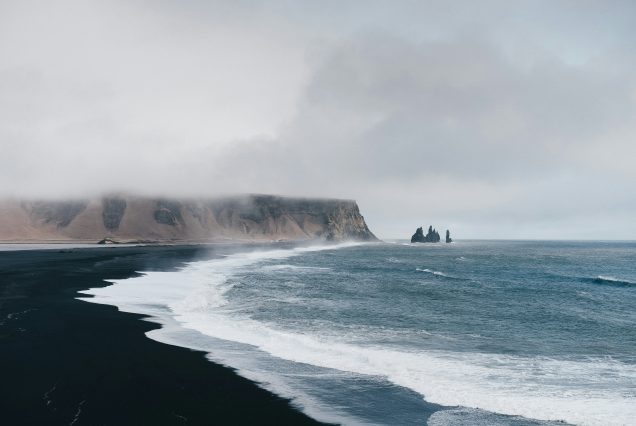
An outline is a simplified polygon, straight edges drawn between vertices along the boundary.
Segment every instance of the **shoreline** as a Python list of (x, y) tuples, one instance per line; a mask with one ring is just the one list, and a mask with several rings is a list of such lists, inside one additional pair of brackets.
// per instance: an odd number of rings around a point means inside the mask
[(5, 422), (12, 424), (198, 424), (204, 423), (301, 424), (320, 424), (295, 408), (290, 401), (268, 391), (229, 368), (209, 361), (204, 352), (163, 344), (148, 338), (145, 333), (161, 328), (158, 324), (144, 320), (147, 316), (117, 311), (115, 307), (90, 303), (77, 299), (79, 290), (109, 285), (103, 279), (132, 277), (140, 270), (170, 270), (185, 261), (194, 260), (207, 248), (196, 245), (127, 246), (109, 245), (112, 249), (105, 251), (95, 244), (92, 248), (71, 248), (63, 253), (49, 250), (5, 251), (0, 258), (0, 268), (4, 277), (0, 284), (0, 362), (3, 367), (3, 385), (0, 394)]
[(114, 247), (121, 246), (181, 246), (204, 245), (241, 245), (260, 244), (283, 243), (301, 243), (305, 242), (310, 243), (318, 240), (293, 240), (281, 239), (277, 240), (265, 239), (233, 239), (228, 239), (210, 240), (206, 239), (202, 240), (126, 240), (103, 243), (93, 240), (0, 240), (0, 245), (75, 245), (83, 245), (99, 247), (106, 246), (110, 246)]
[[(103, 243), (93, 240), (0, 240), (0, 252), (3, 246), (12, 247), (16, 247), (23, 246), (28, 249), (39, 250), (38, 246), (54, 246), (51, 248), (66, 247), (72, 248), (137, 247), (194, 247), (237, 246), (250, 247), (263, 245), (282, 244), (309, 245), (318, 243), (323, 244), (336, 244), (340, 242), (352, 241), (357, 242), (369, 242), (354, 239), (350, 240), (337, 240), (331, 241), (323, 239), (302, 239), (298, 240), (288, 239), (234, 239), (204, 240), (137, 240), (110, 242)], [(377, 240), (372, 243), (383, 243), (383, 240)]]

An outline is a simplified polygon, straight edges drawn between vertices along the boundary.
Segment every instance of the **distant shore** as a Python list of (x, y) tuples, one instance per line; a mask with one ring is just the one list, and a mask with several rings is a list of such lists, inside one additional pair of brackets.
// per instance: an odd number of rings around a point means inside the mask
[(182, 262), (195, 259), (213, 247), (183, 246), (128, 247), (116, 245), (108, 250), (99, 250), (95, 248), (70, 248), (62, 252), (54, 250), (5, 251), (0, 256), (0, 344), (0, 362), (3, 385), (0, 390), (3, 423), (10, 424), (310, 424), (319, 424), (291, 406), (290, 402), (262, 389), (252, 382), (239, 376), (230, 369), (210, 362), (199, 352), (159, 343), (147, 338), (145, 333), (160, 326), (141, 320), (143, 316), (120, 312), (111, 306), (90, 304), (76, 299), (78, 290), (107, 285), (103, 280), (128, 277), (140, 270), (167, 269), (177, 266)]
[[(204, 245), (208, 244), (213, 245), (258, 244), (282, 242), (297, 242), (297, 240), (291, 240), (281, 239), (277, 240), (267, 239), (199, 239), (177, 240), (119, 240), (106, 244), (119, 245), (147, 245), (151, 246), (155, 245), (169, 245), (173, 246), (190, 245)], [(96, 240), (85, 240), (81, 239), (75, 240), (44, 240), (0, 240), (0, 245), (42, 245), (46, 244), (57, 245), (77, 245), (77, 244), (98, 246), (103, 244)], [(306, 240), (309, 242), (312, 240)]]
[(71, 241), (65, 240), (30, 240), (26, 241), (0, 241), (0, 252), (6, 251), (27, 250), (61, 250), (87, 248), (112, 248), (135, 247), (208, 247), (231, 246), (241, 245), (242, 246), (255, 246), (273, 244), (283, 244), (287, 243), (300, 244), (311, 244), (317, 242), (310, 240), (305, 241), (269, 240), (205, 240), (173, 241), (126, 241), (111, 243), (102, 243), (94, 241), (76, 240)]

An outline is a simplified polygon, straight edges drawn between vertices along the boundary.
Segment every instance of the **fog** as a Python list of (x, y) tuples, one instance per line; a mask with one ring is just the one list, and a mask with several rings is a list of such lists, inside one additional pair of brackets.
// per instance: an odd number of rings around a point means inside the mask
[(0, 196), (26, 198), (84, 197), (114, 191), (153, 195), (194, 196), (240, 193), (259, 193), (356, 199), (371, 229), (382, 238), (407, 238), (421, 225), (451, 230), (456, 238), (509, 238), (636, 239), (636, 44), (636, 7), (633, 2), (605, 1), (516, 2), (328, 1), (317, 2), (193, 1), (108, 1), (12, 2), (0, 0)]

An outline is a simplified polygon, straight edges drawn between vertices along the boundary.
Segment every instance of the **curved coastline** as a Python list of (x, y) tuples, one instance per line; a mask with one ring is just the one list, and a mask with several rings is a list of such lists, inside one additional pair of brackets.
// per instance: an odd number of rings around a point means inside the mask
[(186, 261), (196, 259), (208, 247), (173, 247), (124, 247), (7, 251), (0, 256), (0, 268), (4, 277), (0, 284), (0, 335), (3, 384), (0, 395), (4, 421), (8, 424), (190, 424), (216, 423), (269, 424), (321, 424), (296, 409), (289, 401), (264, 389), (230, 369), (207, 360), (204, 352), (163, 344), (147, 338), (146, 334), (161, 327), (142, 315), (120, 312), (113, 306), (89, 304), (76, 299), (79, 290), (109, 285), (104, 279), (132, 277), (139, 270), (157, 269), (169, 270)]
[[(158, 342), (205, 352), (209, 360), (228, 367), (267, 390), (291, 402), (293, 406), (312, 418), (327, 424), (341, 424), (358, 425), (369, 424), (367, 419), (339, 409), (336, 400), (326, 403), (298, 384), (287, 383), (285, 377), (280, 376), (259, 363), (271, 361), (272, 354), (262, 350), (262, 358), (250, 349), (247, 358), (256, 357), (247, 362), (238, 353), (243, 352), (243, 347), (252, 347), (261, 352), (253, 342), (241, 342), (230, 336), (222, 337), (212, 336), (176, 319), (180, 316), (170, 302), (174, 296), (180, 297), (193, 288), (179, 284), (180, 274), (186, 273), (194, 265), (206, 264), (210, 261), (224, 263), (228, 261), (233, 265), (259, 263), (264, 258), (285, 258), (303, 253), (351, 247), (375, 243), (354, 242), (326, 243), (322, 240), (321, 244), (303, 243), (255, 245), (242, 246), (234, 253), (223, 252), (222, 257), (208, 257), (199, 261), (183, 262), (178, 268), (150, 270), (145, 270), (140, 276), (123, 279), (107, 279), (113, 286), (93, 288), (80, 291), (78, 298), (93, 303), (117, 306), (120, 311), (134, 313), (162, 326), (147, 333), (147, 337)], [(381, 387), (390, 393), (404, 408), (417, 406), (421, 422), (425, 421), (434, 413), (447, 407), (425, 401), (421, 395), (409, 389), (387, 382)], [(224, 296), (212, 297), (208, 294), (199, 294), (193, 299), (187, 298), (196, 304), (224, 304)], [(374, 391), (368, 390), (359, 394), (364, 404), (375, 404), (386, 409), (386, 402), (375, 399)], [(207, 288), (211, 283), (207, 281), (217, 275), (223, 283), (227, 278), (226, 271), (208, 271), (206, 281), (201, 283)], [(126, 289), (127, 279), (141, 279), (152, 288), (135, 282), (134, 288)], [(169, 291), (161, 291), (160, 301), (152, 289), (156, 284)], [(407, 415), (394, 415), (400, 419), (396, 424), (411, 421)], [(296, 373), (302, 375), (314, 373), (302, 370), (299, 363)], [(260, 367), (255, 369), (251, 364), (255, 360)], [(372, 388), (378, 388), (377, 383), (373, 382)], [(289, 362), (283, 356), (281, 362)], [(144, 294), (148, 294), (148, 299), (144, 299)]]
[[(485, 416), (489, 421), (524, 425), (553, 423), (514, 415), (466, 408), (453, 409), (452, 401), (446, 400), (445, 406), (430, 402), (428, 392), (395, 377), (368, 385), (363, 381), (382, 370), (352, 367), (342, 369), (336, 364), (316, 360), (314, 353), (301, 352), (301, 357), (289, 356), (296, 349), (281, 352), (277, 345), (293, 340), (295, 336), (266, 329), (249, 320), (246, 326), (240, 318), (226, 318), (221, 315), (205, 319), (205, 324), (197, 321), (199, 309), (222, 308), (227, 302), (224, 296), (234, 284), (231, 279), (237, 268), (248, 267), (264, 260), (285, 259), (307, 252), (318, 252), (335, 248), (350, 248), (349, 244), (337, 245), (301, 247), (265, 246), (266, 250), (244, 250), (220, 259), (206, 259), (200, 262), (187, 262), (176, 271), (154, 270), (130, 279), (109, 279), (113, 286), (82, 291), (80, 296), (90, 295), (96, 298), (86, 301), (117, 306), (123, 311), (147, 315), (148, 320), (159, 323), (162, 327), (147, 334), (152, 340), (207, 352), (210, 360), (229, 366), (239, 373), (278, 395), (289, 398), (306, 414), (323, 422), (347, 424), (367, 424), (385, 416), (387, 412), (394, 413), (391, 423), (379, 422), (379, 424), (420, 424), (430, 421), (434, 424), (447, 424), (467, 416), (473, 420)], [(293, 376), (336, 377), (332, 372), (345, 370), (349, 374), (364, 373), (355, 379), (351, 389), (367, 389), (358, 396), (366, 399), (361, 406), (354, 396), (344, 413), (338, 410), (339, 403), (324, 394), (328, 386), (323, 387), (315, 381), (302, 383), (294, 380)], [(395, 405), (388, 409), (384, 401), (376, 401), (378, 408), (373, 415), (359, 412), (360, 407), (371, 402), (374, 393), (382, 394)], [(301, 345), (312, 337), (303, 335), (294, 341)], [(319, 342), (311, 340), (307, 348), (319, 350)], [(245, 328), (264, 331), (264, 337), (250, 333)], [(278, 363), (297, 362), (294, 366), (284, 366)], [(292, 371), (291, 378), (286, 374), (287, 370)], [(332, 387), (328, 394), (336, 393)], [(436, 365), (449, 366), (448, 362)], [(394, 418), (399, 415), (402, 423)], [(342, 353), (343, 359), (347, 359), (346, 353)]]
[[(145, 320), (160, 325), (145, 333), (148, 338), (160, 343), (196, 351), (203, 352), (208, 360), (237, 372), (239, 376), (243, 377), (284, 400), (289, 401), (290, 405), (321, 424), (339, 424), (358, 425), (369, 424), (363, 419), (339, 409), (334, 399), (333, 406), (318, 400), (305, 389), (286, 383), (284, 378), (271, 376), (271, 371), (260, 371), (236, 360), (236, 351), (242, 351), (234, 345), (244, 345), (232, 339), (215, 338), (181, 323), (175, 319), (175, 313), (154, 298), (153, 289), (137, 285), (131, 294), (120, 284), (131, 279), (149, 279), (165, 289), (172, 288), (180, 295), (184, 290), (180, 284), (178, 275), (186, 271), (193, 265), (221, 261), (254, 263), (261, 260), (263, 255), (286, 258), (293, 253), (303, 253), (350, 247), (375, 243), (364, 243), (355, 241), (335, 243), (313, 241), (307, 242), (235, 245), (231, 248), (227, 247), (211, 256), (209, 252), (202, 256), (181, 261), (171, 266), (158, 265), (154, 268), (145, 268), (137, 275), (123, 278), (115, 277), (107, 278), (107, 282), (113, 285), (101, 286), (79, 291), (76, 297), (84, 301), (107, 306), (117, 306), (120, 312), (141, 316)], [(402, 404), (419, 406), (421, 419), (425, 421), (434, 413), (447, 407), (425, 401), (421, 395), (408, 389), (396, 386), (387, 382), (384, 387), (389, 389)], [(360, 397), (367, 404), (377, 404), (382, 407), (386, 401), (376, 400), (376, 395), (369, 391), (360, 393)], [(113, 289), (124, 290), (124, 300), (131, 296), (130, 305), (117, 297), (102, 296), (111, 293)], [(396, 414), (398, 424), (407, 419)], [(170, 300), (172, 293), (170, 289), (163, 295)], [(147, 299), (142, 298), (146, 291), (150, 293)], [(153, 281), (159, 277), (168, 277), (157, 282)], [(263, 352), (265, 359), (272, 355)], [(201, 295), (208, 303), (212, 302), (206, 297)], [(228, 277), (221, 273), (222, 280)], [(221, 297), (217, 302), (223, 303)]]

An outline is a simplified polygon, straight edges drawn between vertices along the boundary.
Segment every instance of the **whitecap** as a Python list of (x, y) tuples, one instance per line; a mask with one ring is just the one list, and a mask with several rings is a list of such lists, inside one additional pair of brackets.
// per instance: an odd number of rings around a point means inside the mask
[[(365, 345), (347, 341), (344, 336), (324, 335), (319, 329), (295, 332), (236, 313), (228, 307), (227, 296), (232, 287), (231, 277), (244, 268), (260, 267), (264, 261), (283, 259), (313, 250), (329, 250), (337, 246), (245, 253), (224, 258), (190, 263), (180, 270), (169, 272), (147, 272), (137, 277), (111, 281), (113, 285), (82, 292), (94, 296), (89, 302), (111, 304), (125, 311), (155, 316), (161, 324), (169, 321), (207, 336), (250, 346), (276, 358), (339, 371), (379, 377), (419, 393), (428, 401), (444, 405), (470, 407), (502, 414), (545, 420), (558, 420), (585, 425), (610, 425), (629, 424), (636, 416), (635, 398), (636, 366), (605, 358), (573, 359), (560, 359), (460, 352), (413, 350)], [(173, 344), (191, 347), (192, 343), (175, 337)], [(444, 276), (442, 272), (421, 268), (421, 272)], [(223, 362), (232, 366), (232, 356)], [(275, 384), (276, 380), (263, 379)]]
[(596, 282), (602, 284), (606, 283), (610, 284), (623, 285), (629, 286), (632, 285), (636, 285), (636, 282), (625, 279), (613, 277), (614, 276), (607, 276), (599, 275), (593, 280)]

